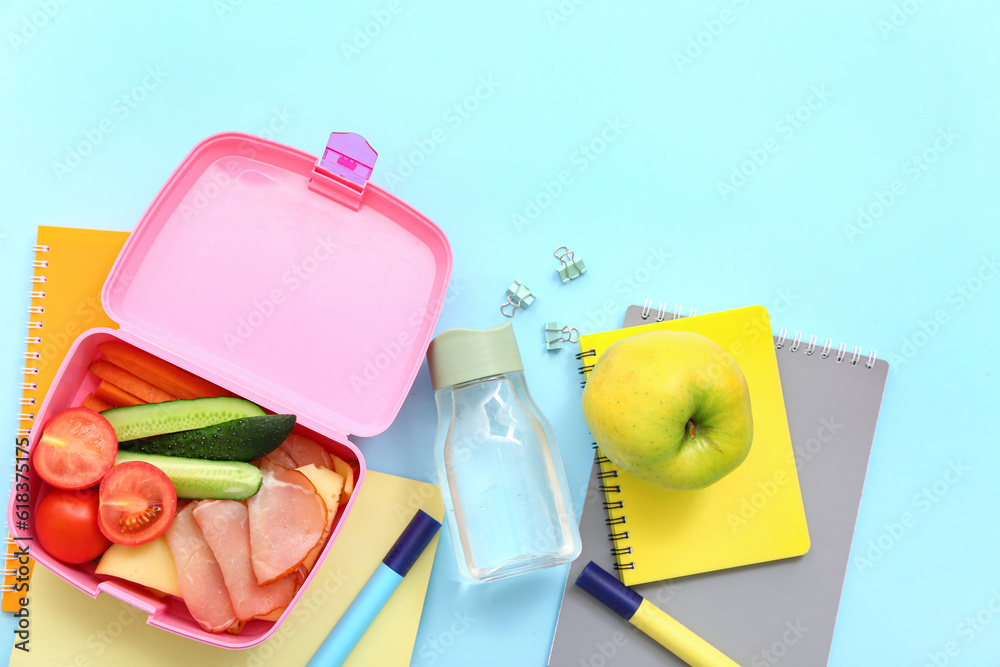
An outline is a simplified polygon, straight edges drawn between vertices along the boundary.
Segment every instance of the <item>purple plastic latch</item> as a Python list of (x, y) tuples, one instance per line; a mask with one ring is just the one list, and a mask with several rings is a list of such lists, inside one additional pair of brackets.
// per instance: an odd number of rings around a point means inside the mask
[(355, 133), (340, 133), (336, 132), (331, 134), (326, 148), (318, 166), (329, 172), (363, 188), (372, 174), (374, 165), (377, 158), (377, 153), (362, 136)]

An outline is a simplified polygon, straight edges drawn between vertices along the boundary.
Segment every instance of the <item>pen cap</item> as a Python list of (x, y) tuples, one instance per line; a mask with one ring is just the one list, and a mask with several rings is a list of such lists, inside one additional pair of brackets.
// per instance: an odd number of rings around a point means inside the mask
[(458, 328), (444, 331), (433, 339), (428, 349), (427, 358), (434, 391), (481, 378), (524, 370), (512, 325), (508, 322), (496, 327), (483, 330)]
[(575, 584), (582, 588), (625, 619), (630, 620), (642, 602), (642, 596), (622, 584), (619, 580), (592, 561), (583, 569)]
[(416, 514), (384, 558), (383, 563), (401, 576), (405, 576), (414, 563), (441, 527), (440, 523), (422, 510), (418, 510)]

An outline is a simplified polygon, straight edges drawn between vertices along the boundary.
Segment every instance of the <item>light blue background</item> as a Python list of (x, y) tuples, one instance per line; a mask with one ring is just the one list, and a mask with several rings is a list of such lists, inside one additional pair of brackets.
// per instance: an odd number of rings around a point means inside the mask
[[(317, 155), (331, 131), (358, 131), (380, 154), (373, 179), (441, 225), (454, 248), (453, 283), (438, 328), (495, 326), (505, 287), (518, 277), (540, 295), (534, 305), (513, 318), (532, 391), (556, 431), (577, 501), (582, 495), (592, 452), (581, 415), (573, 349), (545, 352), (541, 327), (551, 319), (589, 331), (618, 327), (627, 305), (647, 299), (712, 311), (757, 303), (769, 308), (774, 326), (875, 349), (892, 362), (829, 664), (853, 665), (995, 664), (1000, 649), (1000, 580), (995, 492), (1000, 450), (997, 446), (998, 203), (1000, 8), (993, 2), (969, 0), (849, 0), (805, 3), (748, 1), (601, 4), (587, 0), (491, 3), (377, 1), (345, 3), (210, 0), (125, 8), (106, 3), (14, 0), (0, 9), (0, 264), (3, 268), (0, 432), (15, 433), (32, 249), (37, 224), (130, 230), (178, 162), (201, 138), (225, 130), (256, 132)], [(440, 543), (414, 654), (414, 665), (543, 665), (547, 656), (564, 576), (563, 569), (476, 588), (459, 583), (448, 539)], [(372, 469), (432, 480), (433, 403), (425, 365), (396, 421), (383, 435), (359, 441)], [(552, 250), (566, 243), (591, 269), (583, 278), (562, 286)], [(61, 169), (71, 148), (100, 134), (101, 142), (74, 169)]]

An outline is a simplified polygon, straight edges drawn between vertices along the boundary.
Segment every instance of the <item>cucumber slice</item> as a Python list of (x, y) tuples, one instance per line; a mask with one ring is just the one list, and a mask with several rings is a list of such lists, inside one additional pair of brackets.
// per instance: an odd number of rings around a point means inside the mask
[(116, 458), (116, 464), (128, 461), (142, 461), (153, 465), (165, 473), (170, 479), (176, 490), (178, 498), (195, 499), (224, 499), (241, 500), (255, 495), (263, 482), (260, 470), (248, 462), (218, 461), (146, 454), (123, 451), (119, 451)]
[(276, 414), (241, 418), (197, 429), (133, 440), (119, 441), (119, 450), (132, 451), (152, 454), (224, 461), (253, 461), (266, 455), (278, 447), (291, 432), (295, 424), (296, 416), (289, 414)]
[(265, 414), (264, 409), (249, 401), (234, 397), (212, 397), (196, 399), (179, 400), (108, 409), (101, 413), (111, 424), (119, 441), (125, 441), (182, 431), (196, 429), (245, 417), (261, 416)]

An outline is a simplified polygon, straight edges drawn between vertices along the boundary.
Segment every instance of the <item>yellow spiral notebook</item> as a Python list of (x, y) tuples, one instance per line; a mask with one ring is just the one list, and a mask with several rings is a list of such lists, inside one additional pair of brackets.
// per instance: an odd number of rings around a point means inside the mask
[(754, 425), (753, 443), (748, 457), (736, 470), (707, 488), (694, 491), (670, 491), (657, 488), (621, 470), (598, 451), (611, 543), (621, 581), (628, 586), (799, 556), (808, 552), (810, 541), (789, 430), (768, 313), (762, 306), (738, 309), (582, 336), (579, 341), (583, 375), (587, 376), (605, 350), (617, 340), (650, 330), (687, 330), (712, 339), (731, 354), (744, 373), (750, 391)]

